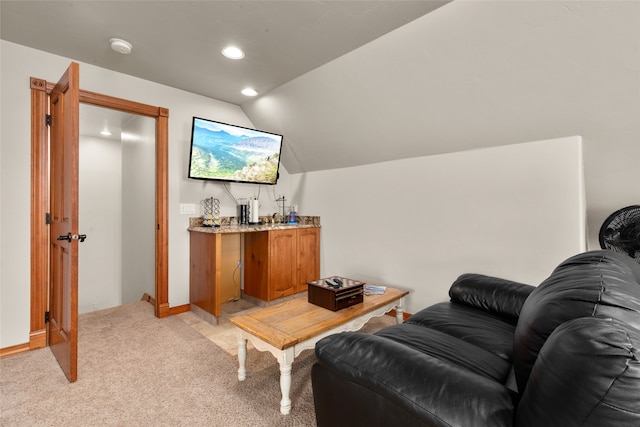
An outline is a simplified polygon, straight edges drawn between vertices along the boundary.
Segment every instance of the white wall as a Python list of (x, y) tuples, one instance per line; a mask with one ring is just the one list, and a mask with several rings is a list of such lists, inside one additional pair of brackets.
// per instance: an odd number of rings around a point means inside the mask
[[(0, 156), (1, 160), (0, 181), (0, 255), (0, 348), (26, 343), (29, 339), (30, 279), (30, 100), (29, 77), (33, 76), (51, 81), (57, 81), (72, 60), (0, 40), (0, 136)], [(80, 84), (82, 89), (143, 103), (165, 107), (170, 110), (169, 125), (169, 269), (169, 299), (170, 307), (189, 303), (188, 272), (189, 268), (188, 217), (179, 215), (179, 203), (197, 203), (206, 197), (219, 197), (223, 204), (223, 215), (234, 215), (235, 206), (219, 184), (197, 182), (186, 179), (192, 116), (198, 116), (249, 127), (255, 127), (238, 106), (208, 98), (93, 66), (80, 63)], [(279, 184), (274, 188), (262, 187), (261, 199), (265, 212), (276, 207), (271, 200), (272, 193), (288, 195), (288, 173), (282, 167)], [(254, 185), (230, 185), (235, 197), (248, 197), (258, 190)]]
[(141, 116), (134, 116), (122, 129), (122, 180), (123, 184), (122, 195), (122, 232), (121, 237), (122, 245), (120, 253), (122, 264), (122, 281), (117, 285), (121, 286), (122, 304), (140, 300), (144, 293), (155, 296), (155, 236), (156, 232), (155, 221), (155, 159), (156, 149), (155, 129), (156, 121), (152, 118)]
[(321, 248), (321, 276), (340, 275), (411, 290), (406, 311), (415, 312), (432, 303), (448, 300), (448, 289), (455, 278), (462, 273), (471, 272), (493, 275), (536, 285), (545, 278), (559, 262), (585, 249), (585, 216), (581, 137), (570, 137), (480, 150), (388, 162), (364, 166), (292, 175), (292, 187), (300, 197), (300, 211), (322, 215)]
[(79, 231), (89, 237), (79, 247), (79, 291), (78, 311), (82, 313), (111, 307), (139, 300), (144, 293), (155, 295), (155, 119), (142, 116), (132, 116), (117, 139), (89, 137), (83, 133), (83, 116), (88, 108), (103, 109), (83, 104), (80, 110), (80, 126)]
[(121, 235), (122, 213), (122, 147), (119, 141), (84, 136), (80, 136), (79, 173), (79, 232), (89, 237), (78, 246), (79, 265), (78, 272), (78, 309), (79, 313), (120, 305), (121, 301), (120, 283), (121, 279), (121, 254), (122, 240)]

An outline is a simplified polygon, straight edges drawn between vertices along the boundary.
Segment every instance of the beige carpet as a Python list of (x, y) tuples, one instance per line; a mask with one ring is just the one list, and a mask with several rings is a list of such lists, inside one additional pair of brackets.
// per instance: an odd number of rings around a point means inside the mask
[[(309, 369), (316, 358), (311, 350), (304, 352), (294, 361), (291, 394), (293, 405), (290, 415), (279, 414), (279, 366), (271, 354), (249, 349), (247, 359), (248, 377), (242, 382), (237, 381), (237, 362), (230, 328), (218, 328), (224, 350), (212, 341), (198, 327), (201, 323), (188, 314), (161, 319), (154, 318), (152, 306), (144, 301), (81, 315), (79, 319), (78, 381), (69, 384), (49, 349), (42, 349), (5, 358), (0, 361), (0, 426), (147, 426), (315, 426), (315, 419)], [(390, 316), (369, 322), (365, 329), (370, 332), (392, 323)]]

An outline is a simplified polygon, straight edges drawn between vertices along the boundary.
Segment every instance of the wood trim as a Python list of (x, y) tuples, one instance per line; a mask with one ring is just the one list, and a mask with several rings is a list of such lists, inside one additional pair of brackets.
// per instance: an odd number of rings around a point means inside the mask
[(31, 298), (30, 321), (30, 348), (39, 348), (40, 344), (39, 339), (31, 343), (38, 332), (46, 329), (45, 314), (48, 308), (48, 282), (49, 227), (46, 223), (46, 215), (49, 210), (49, 184), (48, 129), (46, 123), (46, 117), (49, 105), (49, 97), (45, 91), (46, 81), (40, 79), (30, 78), (31, 94), (31, 176), (30, 261), (30, 286)]
[(34, 331), (30, 333), (30, 339), (29, 346), (30, 350), (32, 350), (45, 347), (47, 344), (47, 329), (43, 329), (38, 331)]
[[(30, 342), (27, 348), (38, 348), (42, 346), (44, 330), (44, 346), (47, 341), (44, 314), (47, 310), (49, 286), (48, 269), (49, 231), (45, 221), (45, 216), (49, 209), (48, 130), (44, 119), (48, 111), (48, 96), (56, 84), (42, 79), (30, 77), (31, 97), (31, 275)], [(168, 125), (169, 109), (135, 102), (87, 91), (81, 89), (79, 94), (80, 102), (145, 116), (154, 117), (156, 121), (156, 218), (157, 222), (156, 245), (156, 291), (154, 312), (157, 317), (165, 317), (173, 314), (168, 302)], [(178, 306), (175, 311), (181, 312), (183, 306)]]
[[(80, 102), (93, 105), (146, 116), (153, 117), (160, 117), (158, 116), (168, 117), (170, 111), (166, 108), (153, 106), (124, 99), (101, 94), (80, 89)], [(49, 82), (45, 82), (46, 92), (50, 94), (56, 83)]]
[(191, 310), (190, 304), (186, 304), (178, 306), (169, 308), (169, 315), (175, 315), (183, 313), (188, 312)]
[(45, 347), (47, 344), (47, 329), (42, 329), (41, 331), (35, 331), (30, 333), (30, 339), (29, 343), (20, 344), (0, 349), (0, 359), (6, 357), (17, 354)]
[(169, 308), (168, 291), (168, 109), (158, 108), (158, 114), (163, 114), (156, 117), (156, 230), (156, 264), (155, 268), (156, 284), (155, 292), (156, 302), (155, 313), (157, 317), (165, 317), (170, 314), (164, 307)]
[(168, 111), (166, 108), (158, 107), (118, 98), (81, 90), (80, 95), (80, 102), (108, 108), (126, 112), (134, 112), (139, 115), (143, 115), (156, 118), (161, 117), (161, 110), (166, 111), (166, 116), (168, 116)]
[(156, 181), (155, 185), (156, 191), (156, 238), (155, 247), (156, 252), (155, 281), (155, 316), (160, 317), (169, 316), (168, 285), (168, 125), (169, 109), (162, 107), (157, 107), (87, 91), (80, 90), (80, 102), (140, 115), (155, 117), (156, 121)]
[(30, 347), (29, 343), (23, 343), (25, 344), (20, 344), (0, 349), (0, 359), (10, 356), (22, 353), (31, 350)]
[(141, 301), (146, 301), (155, 306), (155, 298), (145, 292), (141, 298)]
[(162, 318), (170, 316), (170, 307), (168, 303), (163, 303), (165, 304), (156, 304), (156, 308), (155, 312), (157, 317)]
[(36, 90), (43, 91), (43, 92), (50, 93), (54, 86), (53, 82), (50, 87), (48, 86), (46, 81), (42, 79), (31, 77), (30, 80), (30, 87), (32, 90)]

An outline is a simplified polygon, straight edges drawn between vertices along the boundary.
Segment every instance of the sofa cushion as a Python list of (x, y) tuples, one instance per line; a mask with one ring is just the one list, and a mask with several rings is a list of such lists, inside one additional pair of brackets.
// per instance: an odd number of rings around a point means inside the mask
[(457, 338), (442, 332), (422, 326), (413, 324), (402, 324), (386, 328), (375, 334), (427, 355), (434, 357), (442, 361), (455, 365), (503, 384), (506, 382), (511, 367), (510, 363), (490, 352)]
[(558, 427), (585, 426), (603, 427), (608, 426), (640, 426), (640, 332), (617, 320), (591, 317), (570, 320), (561, 325), (552, 333), (542, 348), (531, 372), (528, 384), (517, 409), (516, 422), (517, 427), (538, 426)]
[(606, 250), (601, 250), (582, 253), (570, 258), (558, 266), (548, 278), (530, 294), (522, 308), (515, 334), (513, 358), (516, 381), (520, 392), (524, 391), (532, 368), (542, 346), (555, 328), (569, 320), (584, 317), (610, 317), (626, 323), (633, 328), (640, 329), (640, 265), (632, 258), (626, 255)]
[(408, 319), (405, 324), (419, 325), (433, 329), (455, 337), (494, 354), (511, 364), (513, 347), (513, 336), (515, 328), (515, 322), (507, 318), (494, 315), (482, 310), (466, 305), (454, 303), (439, 303), (420, 311)]
[[(509, 390), (499, 383), (454, 364), (439, 359), (381, 336), (352, 332), (346, 332), (325, 337), (316, 344), (315, 351), (318, 361), (312, 371), (316, 411), (330, 411), (317, 417), (318, 425), (328, 426), (379, 425), (417, 425), (413, 423), (401, 424), (409, 418), (403, 413), (409, 413), (429, 426), (483, 426), (502, 427), (511, 426), (514, 417), (513, 396)], [(353, 401), (365, 401), (368, 415), (364, 417), (354, 408), (362, 406), (344, 404)], [(398, 422), (389, 424), (385, 421), (399, 413)], [(385, 413), (376, 418), (369, 415), (381, 412)], [(320, 381), (331, 376), (335, 381)], [(354, 387), (346, 383), (352, 383), (358, 386)]]

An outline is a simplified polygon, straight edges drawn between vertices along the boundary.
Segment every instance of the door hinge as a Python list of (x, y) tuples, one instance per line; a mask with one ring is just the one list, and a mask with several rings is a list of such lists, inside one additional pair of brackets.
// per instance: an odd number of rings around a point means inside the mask
[(49, 323), (50, 319), (50, 315), (49, 311), (46, 311), (45, 313), (44, 320), (45, 318), (45, 323)]
[(51, 217), (50, 213), (46, 213), (45, 218), (45, 223), (48, 225), (52, 224), (51, 223)]
[(51, 116), (52, 115), (48, 114), (46, 116), (46, 126), (51, 126)]

